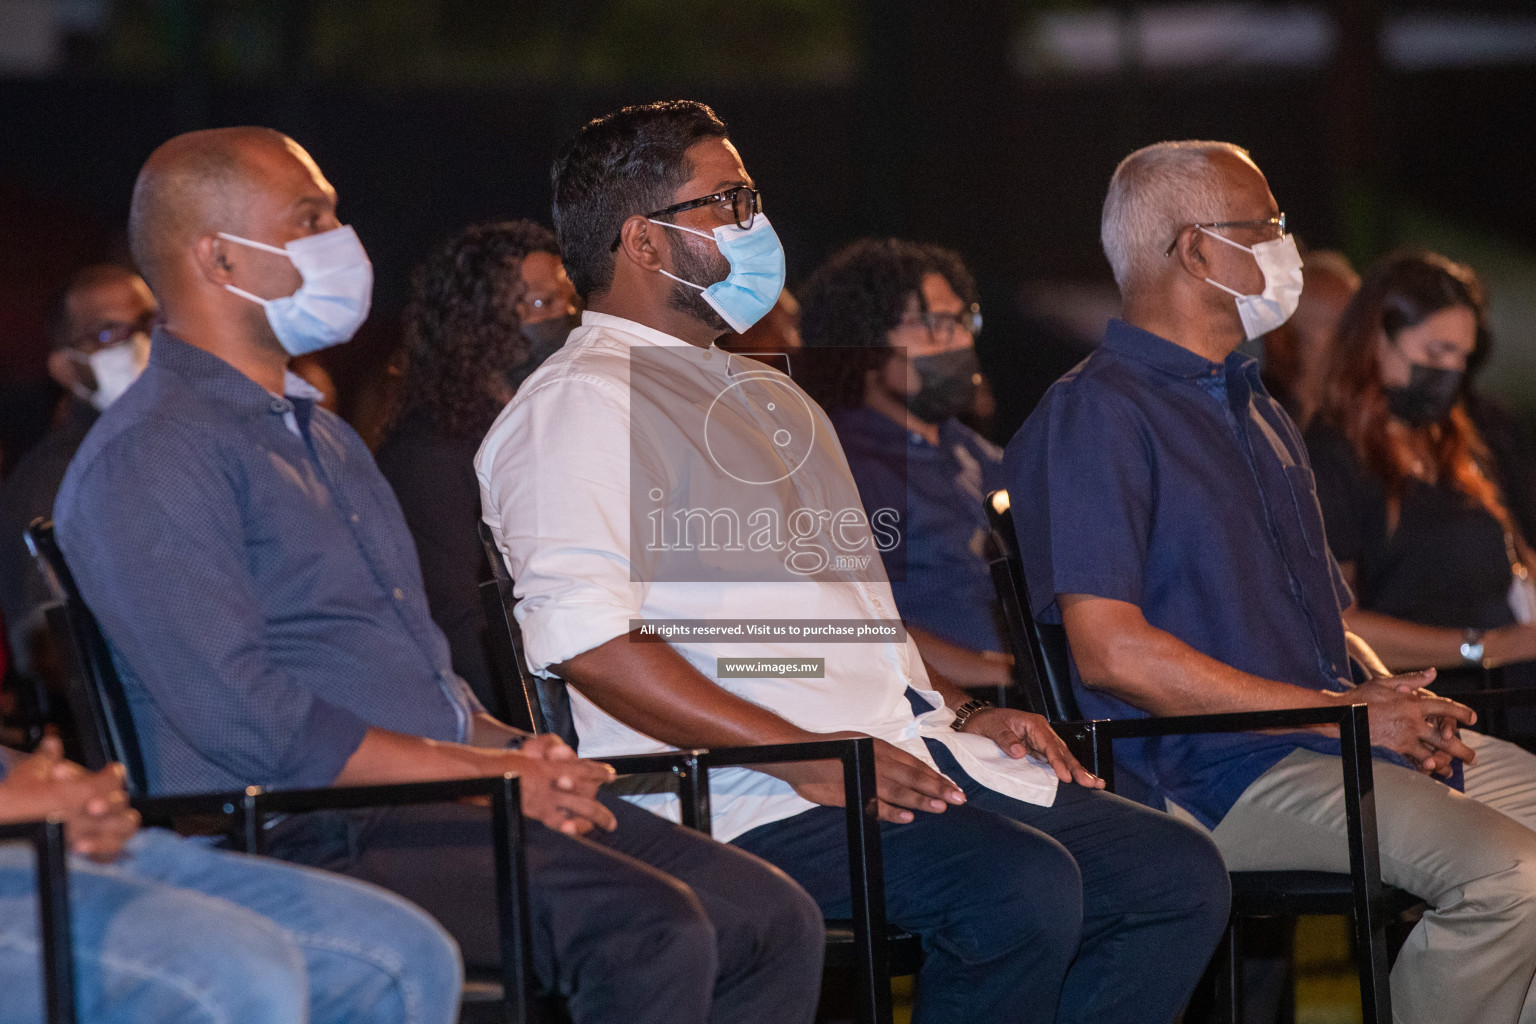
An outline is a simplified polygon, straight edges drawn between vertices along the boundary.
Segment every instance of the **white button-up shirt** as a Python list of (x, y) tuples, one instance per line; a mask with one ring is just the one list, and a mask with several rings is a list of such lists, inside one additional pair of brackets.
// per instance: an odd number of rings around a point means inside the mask
[[(516, 612), (535, 674), (633, 630), (635, 621), (894, 620), (898, 614), (868, 520), (842, 511), (863, 507), (828, 417), (787, 376), (750, 359), (696, 346), (620, 317), (588, 312), (562, 348), (525, 382), (490, 430), (475, 459), (484, 514), (516, 584)], [(858, 731), (887, 741), (932, 765), (924, 737), (943, 741), (977, 782), (1039, 806), (1053, 803), (1057, 779), (1043, 761), (1010, 759), (989, 739), (950, 730), (953, 715), (931, 687), (913, 642), (796, 642), (787, 637), (752, 636), (723, 642), (671, 641), (674, 650), (723, 688), (811, 732)], [(723, 841), (813, 807), (782, 780), (749, 769), (717, 769), (710, 774), (714, 835)], [(595, 758), (668, 749), (599, 709), (573, 686), (570, 691), (581, 755)], [(718, 658), (824, 659), (823, 677), (724, 678), (716, 671)], [(631, 798), (657, 812), (675, 816), (675, 796), (648, 792)], [(746, 500), (749, 507), (685, 521), (676, 509), (716, 509)], [(823, 532), (807, 540), (806, 508), (821, 513)], [(906, 696), (911, 687), (934, 708), (917, 717)]]

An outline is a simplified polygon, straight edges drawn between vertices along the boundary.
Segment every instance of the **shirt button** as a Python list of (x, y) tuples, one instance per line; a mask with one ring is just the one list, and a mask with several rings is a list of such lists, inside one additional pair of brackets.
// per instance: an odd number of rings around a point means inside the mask
[(270, 407), (272, 412), (282, 414), (289, 412), (292, 407), (285, 399), (279, 398), (274, 398), (271, 403)]
[(403, 601), (405, 597), (405, 593), (401, 587), (395, 587), (392, 593), (395, 601)]
[(712, 348), (710, 349), (706, 349), (703, 355), (703, 359), (707, 361), (712, 360), (713, 350)]
[(355, 524), (360, 521), (360, 515), (354, 512), (350, 516), (350, 521)]

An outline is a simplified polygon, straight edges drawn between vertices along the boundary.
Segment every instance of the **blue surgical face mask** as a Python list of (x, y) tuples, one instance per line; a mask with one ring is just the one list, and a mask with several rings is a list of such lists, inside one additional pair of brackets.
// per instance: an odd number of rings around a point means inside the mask
[(736, 333), (743, 333), (760, 320), (774, 307), (785, 284), (786, 270), (784, 251), (776, 233), (765, 215), (757, 214), (750, 228), (729, 225), (715, 228), (712, 233), (652, 219), (651, 223), (712, 239), (731, 267), (726, 279), (706, 287), (683, 279), (664, 270), (660, 271), (663, 275), (702, 292), (702, 297)]
[(289, 296), (267, 300), (228, 283), (224, 287), (233, 293), (263, 306), (269, 323), (283, 348), (292, 356), (302, 355), (349, 341), (367, 317), (371, 304), (373, 277), (371, 263), (350, 225), (293, 240), (279, 247), (220, 232), (219, 238), (289, 258), (301, 275), (301, 287)]

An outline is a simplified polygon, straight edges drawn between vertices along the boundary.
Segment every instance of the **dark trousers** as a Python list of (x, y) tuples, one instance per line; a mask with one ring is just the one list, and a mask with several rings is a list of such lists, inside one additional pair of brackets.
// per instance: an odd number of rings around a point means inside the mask
[[(535, 971), (544, 989), (562, 994), (575, 1024), (740, 1024), (805, 1024), (813, 1019), (819, 992), (825, 926), (817, 905), (784, 874), (755, 858), (605, 795), (620, 824), (614, 833), (575, 839), (530, 821), (526, 832)], [(274, 827), (268, 850), (274, 855), (339, 872), (389, 888), (431, 912), (458, 941), (469, 968), (493, 968), (499, 963), (489, 811), (455, 804), (297, 817)]]
[[(937, 814), (918, 813), (913, 823), (881, 826), (888, 920), (922, 936), (926, 952), (913, 1024), (1060, 1022), (1147, 1024), (1173, 1021), (1191, 993), (1226, 926), (1230, 893), (1227, 873), (1215, 846), (1204, 833), (1163, 814), (1106, 793), (1063, 783), (1049, 809), (989, 791), (968, 776), (941, 743), (927, 743), (942, 772), (963, 788), (968, 803)], [(819, 808), (752, 830), (734, 843), (782, 868), (818, 901), (828, 917), (850, 914), (843, 810)]]

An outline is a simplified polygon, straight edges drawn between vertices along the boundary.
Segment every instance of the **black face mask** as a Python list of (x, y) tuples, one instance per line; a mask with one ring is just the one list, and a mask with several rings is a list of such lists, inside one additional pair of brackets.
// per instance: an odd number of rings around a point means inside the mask
[(507, 372), (506, 377), (514, 391), (546, 360), (563, 346), (570, 332), (580, 325), (580, 314), (570, 314), (565, 316), (523, 324), (520, 331), (529, 344), (527, 359)]
[(919, 376), (920, 390), (906, 398), (907, 409), (925, 423), (938, 424), (967, 410), (972, 404), (980, 374), (980, 365), (974, 347), (969, 347), (936, 354), (912, 357), (910, 361)]
[(1435, 368), (1411, 363), (1410, 380), (1406, 386), (1384, 389), (1391, 413), (1414, 428), (1445, 421), (1460, 394), (1463, 373), (1459, 371)]

